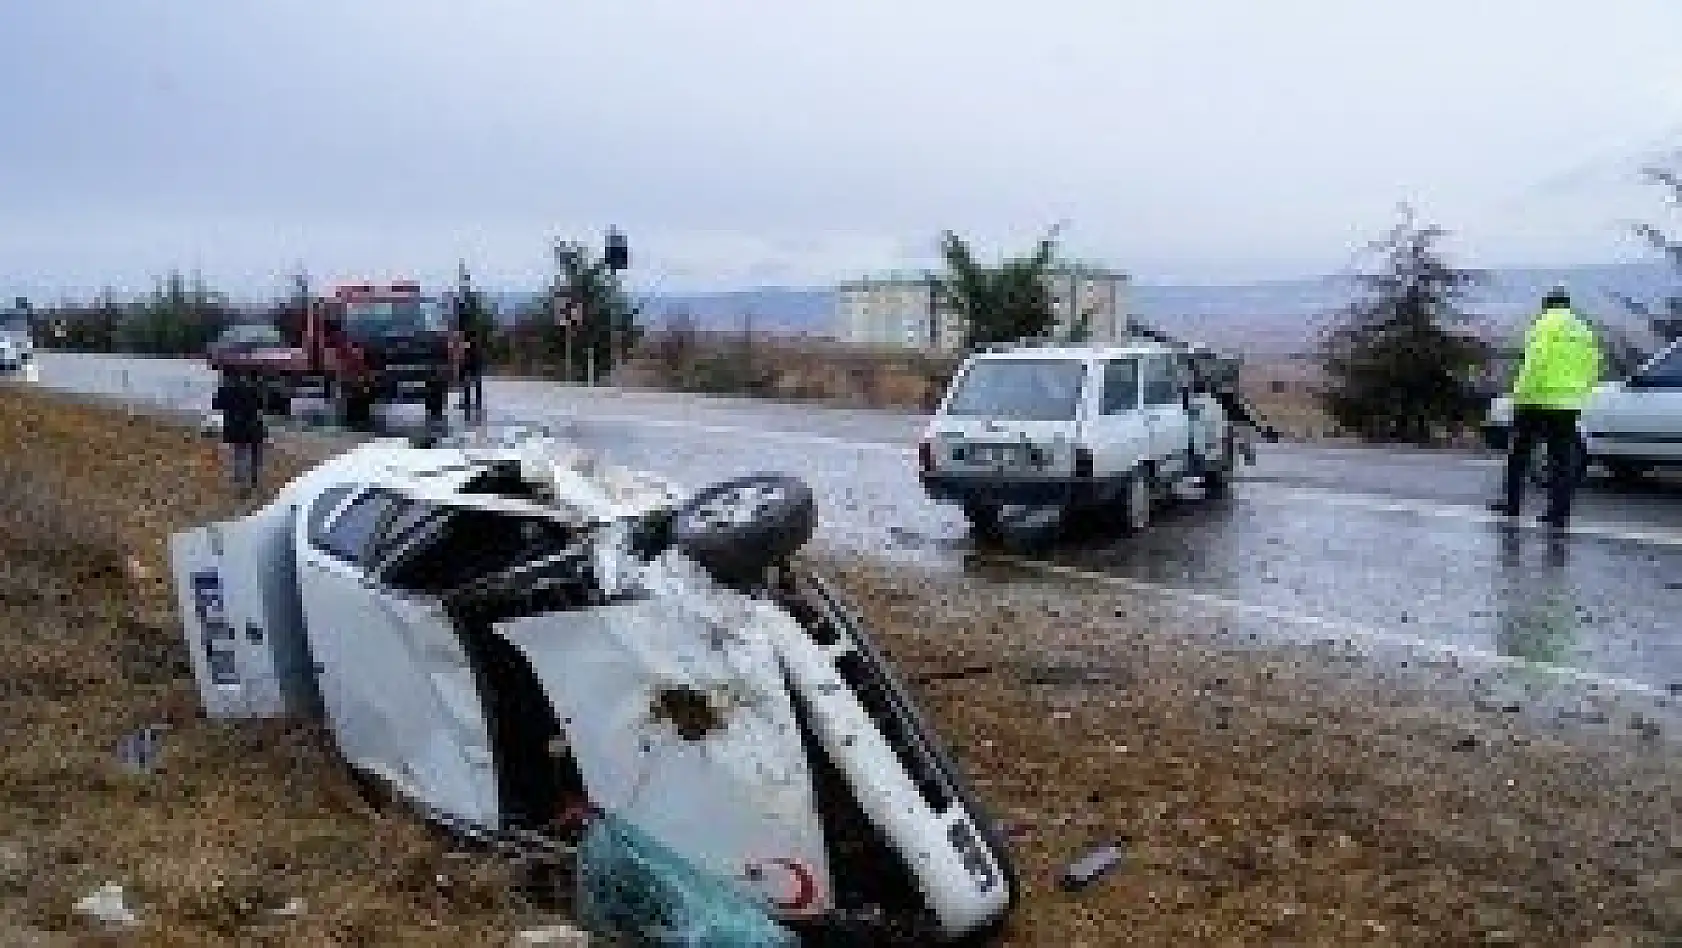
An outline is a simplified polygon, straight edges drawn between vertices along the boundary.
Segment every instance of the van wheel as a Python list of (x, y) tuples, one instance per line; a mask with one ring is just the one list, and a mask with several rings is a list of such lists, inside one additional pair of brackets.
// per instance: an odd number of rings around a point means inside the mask
[(1121, 504), (1122, 522), (1123, 528), (1127, 534), (1137, 534), (1147, 529), (1151, 521), (1153, 502), (1153, 486), (1149, 468), (1142, 466), (1128, 476), (1122, 492)]

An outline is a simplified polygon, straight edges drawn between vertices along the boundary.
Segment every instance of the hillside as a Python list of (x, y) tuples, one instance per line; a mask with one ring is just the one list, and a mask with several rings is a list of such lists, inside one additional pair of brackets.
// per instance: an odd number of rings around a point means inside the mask
[[(1323, 277), (1232, 285), (1168, 284), (1139, 283), (1132, 290), (1134, 311), (1145, 321), (1170, 331), (1262, 355), (1283, 355), (1302, 349), (1326, 315), (1348, 304), (1355, 289), (1351, 278)], [(1618, 295), (1651, 302), (1678, 291), (1675, 275), (1661, 263), (1550, 268), (1518, 268), (1489, 271), (1487, 284), (1469, 295), (1466, 307), (1498, 330), (1509, 329), (1522, 320), (1547, 289), (1561, 282), (1573, 289), (1585, 311), (1612, 321), (1624, 318)], [(781, 335), (828, 335), (832, 330), (835, 292), (821, 288), (758, 288), (723, 293), (649, 294), (640, 297), (646, 326), (667, 326), (675, 315), (687, 314), (697, 329), (705, 331), (741, 331), (750, 319), (753, 331)], [(535, 298), (532, 293), (500, 292), (491, 294), (506, 321)]]

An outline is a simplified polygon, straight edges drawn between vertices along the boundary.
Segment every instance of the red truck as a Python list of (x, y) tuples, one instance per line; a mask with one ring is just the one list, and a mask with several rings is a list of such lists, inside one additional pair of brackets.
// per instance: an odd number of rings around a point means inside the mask
[(452, 324), (448, 306), (440, 298), (424, 294), (416, 282), (395, 282), (388, 285), (358, 284), (338, 286), (330, 297), (310, 299), (288, 335), (269, 325), (232, 326), (209, 348), (209, 363), (218, 371), (254, 371), (269, 385), (272, 413), (288, 414), (293, 396), (314, 396), (329, 400), (340, 423), (359, 427), (367, 423), (374, 403), (424, 403), (431, 420), (441, 419), (452, 389), (460, 382), (465, 342)]

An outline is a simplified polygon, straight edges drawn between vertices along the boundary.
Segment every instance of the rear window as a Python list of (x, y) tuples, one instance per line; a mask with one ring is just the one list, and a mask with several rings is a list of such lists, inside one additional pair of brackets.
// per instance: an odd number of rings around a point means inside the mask
[(985, 359), (974, 362), (959, 380), (946, 409), (948, 416), (981, 416), (1033, 421), (1064, 421), (1076, 418), (1084, 384), (1085, 366), (1084, 362), (1068, 359)]

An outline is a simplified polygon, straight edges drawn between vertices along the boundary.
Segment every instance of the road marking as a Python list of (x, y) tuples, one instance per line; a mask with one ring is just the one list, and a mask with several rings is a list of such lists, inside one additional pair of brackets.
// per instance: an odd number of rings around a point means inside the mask
[[(1417, 516), (1487, 524), (1513, 524), (1521, 528), (1540, 531), (1549, 529), (1538, 521), (1520, 518), (1515, 522), (1478, 506), (1396, 498), (1325, 488), (1290, 487), (1247, 483), (1245, 493), (1266, 500), (1269, 493), (1290, 499), (1377, 512), (1404, 513)], [(1664, 547), (1682, 547), (1682, 533), (1661, 529), (1638, 530), (1603, 522), (1599, 523), (1573, 523), (1566, 528), (1567, 535)]]
[(1276, 608), (1207, 592), (1102, 573), (1022, 557), (998, 555), (989, 559), (1065, 579), (1122, 590), (1137, 595), (1146, 595), (1244, 614), (1278, 623), (1302, 626), (1336, 635), (1396, 645), (1445, 657), (1487, 663), (1500, 668), (1541, 672), (1582, 685), (1668, 702), (1667, 690), (1632, 679), (1532, 660), (1469, 646), (1456, 646), (1351, 620), (1325, 617)]

